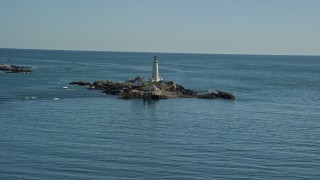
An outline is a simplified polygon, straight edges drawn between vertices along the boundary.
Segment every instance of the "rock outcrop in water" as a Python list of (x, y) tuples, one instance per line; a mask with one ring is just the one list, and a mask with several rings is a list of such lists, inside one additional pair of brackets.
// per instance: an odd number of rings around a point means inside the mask
[(90, 89), (104, 90), (102, 91), (107, 94), (117, 95), (124, 99), (157, 99), (180, 98), (195, 98), (214, 99), (218, 98), (225, 99), (230, 99), (234, 101), (235, 97), (232, 93), (216, 90), (217, 91), (212, 91), (208, 93), (201, 94), (193, 90), (187, 89), (182, 86), (171, 81), (149, 82), (143, 87), (137, 88), (132, 88), (130, 83), (124, 83), (107, 80), (105, 81), (96, 81), (92, 83), (85, 81), (79, 81), (68, 83), (74, 85), (88, 86), (89, 90)]
[(76, 85), (87, 86), (91, 85), (91, 82), (83, 81), (75, 81), (77, 82), (68, 83), (71, 85)]
[(215, 92), (206, 93), (206, 94), (197, 95), (197, 98), (212, 99), (220, 98), (223, 99), (235, 99), (235, 96), (232, 94), (231, 93), (217, 90), (213, 91)]
[(3, 71), (7, 72), (8, 73), (27, 73), (32, 72), (32, 71), (31, 67), (27, 67), (19, 66), (4, 64), (0, 64), (0, 70)]

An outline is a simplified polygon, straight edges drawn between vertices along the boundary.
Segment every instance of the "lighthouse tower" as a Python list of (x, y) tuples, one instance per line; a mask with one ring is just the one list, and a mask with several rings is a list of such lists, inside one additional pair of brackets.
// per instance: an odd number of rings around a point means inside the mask
[(159, 82), (160, 81), (158, 67), (158, 59), (156, 55), (154, 58), (153, 64), (152, 79), (154, 82)]

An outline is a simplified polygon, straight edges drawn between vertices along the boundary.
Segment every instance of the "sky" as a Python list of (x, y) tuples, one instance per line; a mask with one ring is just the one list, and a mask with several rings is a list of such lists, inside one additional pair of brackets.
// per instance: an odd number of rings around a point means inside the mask
[(143, 52), (169, 52), (192, 53), (232, 54), (273, 54), (296, 55), (320, 55), (320, 0), (178, 0), (28, 0), (24, 1), (18, 0), (0, 0), (0, 48), (48, 49), (71, 50), (116, 51)]

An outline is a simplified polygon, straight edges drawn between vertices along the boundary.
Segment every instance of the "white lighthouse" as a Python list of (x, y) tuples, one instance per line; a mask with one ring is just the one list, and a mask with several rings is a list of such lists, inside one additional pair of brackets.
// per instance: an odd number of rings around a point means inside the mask
[(159, 82), (160, 81), (158, 67), (158, 59), (156, 55), (154, 58), (153, 64), (152, 79), (154, 82)]

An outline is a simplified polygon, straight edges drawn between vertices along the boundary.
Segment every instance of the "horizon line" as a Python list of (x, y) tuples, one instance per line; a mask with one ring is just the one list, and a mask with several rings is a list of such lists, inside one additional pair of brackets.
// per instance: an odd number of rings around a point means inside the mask
[(209, 55), (240, 55), (259, 56), (300, 56), (319, 57), (320, 55), (315, 55), (297, 54), (258, 54), (240, 53), (208, 53), (202, 52), (204, 53), (198, 52), (168, 52), (144, 51), (130, 51), (112, 50), (92, 50), (74, 49), (54, 49), (40, 48), (42, 49), (34, 48), (6, 48), (0, 47), (0, 49), (17, 50), (30, 50), (57, 51), (74, 51), (93, 52), (102, 52), (129, 53), (161, 53), (166, 54), (164, 53), (171, 54), (190, 54)]

